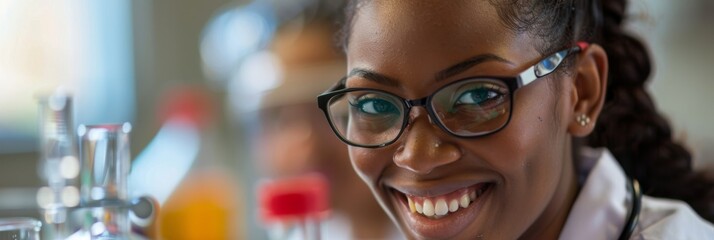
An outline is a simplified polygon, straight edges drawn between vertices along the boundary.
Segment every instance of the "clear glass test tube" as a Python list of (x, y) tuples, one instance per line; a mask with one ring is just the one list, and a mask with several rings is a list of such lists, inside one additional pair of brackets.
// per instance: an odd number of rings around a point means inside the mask
[(37, 197), (38, 204), (42, 211), (43, 219), (51, 229), (50, 236), (55, 239), (63, 239), (66, 235), (67, 209), (76, 206), (79, 201), (78, 189), (75, 185), (79, 170), (79, 162), (76, 156), (76, 147), (73, 134), (72, 111), (72, 96), (58, 89), (50, 95), (38, 97), (39, 113), (40, 157), (38, 167), (38, 174), (45, 184), (38, 192)]
[(80, 196), (80, 205), (84, 212), (84, 227), (89, 233), (92, 239), (130, 239), (129, 202), (127, 184), (127, 180), (130, 168), (129, 134), (132, 126), (128, 123), (122, 124), (94, 125), (89, 126), (81, 125), (77, 131), (80, 138), (80, 152), (81, 168), (80, 179), (81, 183)]

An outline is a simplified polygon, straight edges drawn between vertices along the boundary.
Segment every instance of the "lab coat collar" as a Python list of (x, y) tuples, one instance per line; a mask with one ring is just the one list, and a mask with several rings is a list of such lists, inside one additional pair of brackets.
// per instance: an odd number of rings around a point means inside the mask
[(578, 170), (586, 181), (581, 186), (580, 191), (575, 202), (572, 207), (559, 239), (603, 239), (617, 239), (623, 228), (630, 204), (627, 199), (628, 193), (627, 187), (628, 182), (624, 172), (610, 152), (606, 149), (586, 149), (582, 152), (584, 156)]

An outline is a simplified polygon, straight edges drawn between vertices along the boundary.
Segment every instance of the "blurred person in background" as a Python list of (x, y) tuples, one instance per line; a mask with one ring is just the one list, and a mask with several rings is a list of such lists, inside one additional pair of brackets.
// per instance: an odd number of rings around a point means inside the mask
[(350, 164), (347, 148), (335, 137), (319, 109), (314, 106), (315, 97), (324, 89), (333, 83), (335, 78), (339, 78), (345, 69), (344, 57), (333, 48), (334, 22), (317, 20), (301, 25), (286, 25), (278, 31), (269, 51), (277, 57), (282, 74), (282, 81), (278, 86), (264, 94), (261, 99), (259, 114), (261, 127), (259, 131), (258, 164), (264, 175), (275, 178), (296, 176), (311, 173), (323, 174), (329, 182), (331, 214), (322, 227), (322, 238), (327, 239), (400, 239), (399, 235), (367, 188), (354, 172)]

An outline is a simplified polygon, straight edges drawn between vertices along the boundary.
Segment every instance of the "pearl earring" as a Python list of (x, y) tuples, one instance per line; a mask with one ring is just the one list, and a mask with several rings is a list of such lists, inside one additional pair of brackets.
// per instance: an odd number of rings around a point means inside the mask
[(586, 115), (584, 114), (582, 114), (576, 117), (576, 121), (582, 126), (586, 126), (590, 122), (590, 118)]

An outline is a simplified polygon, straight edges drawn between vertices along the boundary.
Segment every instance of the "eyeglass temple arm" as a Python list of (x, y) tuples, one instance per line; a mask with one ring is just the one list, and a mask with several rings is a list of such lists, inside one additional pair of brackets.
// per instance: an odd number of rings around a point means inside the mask
[[(531, 66), (519, 75), (522, 82), (519, 82), (519, 86), (523, 86), (528, 84), (538, 78), (535, 73), (535, 66)], [(584, 41), (578, 41), (575, 46), (569, 49), (566, 56), (572, 53), (582, 51), (588, 48), (590, 44)], [(339, 80), (339, 81), (324, 92), (322, 93), (327, 93), (339, 90), (345, 88), (345, 84), (347, 77), (345, 76)]]
[[(535, 68), (540, 62), (535, 65), (530, 67), (520, 74), (519, 75), (521, 81), (517, 84), (520, 86), (518, 87), (527, 85), (535, 80), (539, 78), (535, 73)], [(568, 51), (565, 56), (567, 56), (571, 54), (572, 53), (583, 51), (588, 48), (590, 44), (588, 42), (582, 41), (578, 41), (575, 46), (574, 46), (567, 50)], [(548, 74), (541, 76), (542, 77), (546, 75)]]

